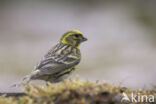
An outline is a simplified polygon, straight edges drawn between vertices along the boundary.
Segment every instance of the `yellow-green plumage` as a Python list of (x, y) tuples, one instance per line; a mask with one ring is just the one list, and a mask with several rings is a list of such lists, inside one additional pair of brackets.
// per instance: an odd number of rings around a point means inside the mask
[(81, 59), (81, 55), (79, 47), (81, 43), (87, 40), (82, 34), (80, 31), (76, 31), (77, 30), (73, 31), (69, 31), (64, 34), (57, 45), (52, 48), (40, 61), (33, 70), (31, 74), (25, 77), (24, 80), (28, 80), (27, 81), (39, 79), (40, 80), (50, 81), (51, 83), (58, 82), (63, 80), (67, 77), (68, 77), (70, 73), (74, 70), (76, 65), (78, 65)]

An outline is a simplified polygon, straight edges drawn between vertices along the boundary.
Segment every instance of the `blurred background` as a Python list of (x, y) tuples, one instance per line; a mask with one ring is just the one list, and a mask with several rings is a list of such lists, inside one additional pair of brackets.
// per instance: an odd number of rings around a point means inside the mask
[(124, 86), (129, 87), (134, 89), (139, 88), (149, 88), (156, 84), (156, 12), (156, 0), (129, 0), (125, 1), (119, 0), (120, 1), (112, 0), (43, 0), (0, 0), (0, 91), (10, 91), (9, 86), (16, 82), (20, 81), (21, 78), (30, 72), (43, 55), (53, 46), (58, 42), (63, 33), (69, 30), (80, 30), (89, 40), (81, 45), (82, 60), (76, 71), (72, 74), (71, 78), (75, 79), (75, 76), (79, 76), (80, 80), (86, 80), (97, 81), (95, 80), (105, 81), (117, 85), (121, 84)]

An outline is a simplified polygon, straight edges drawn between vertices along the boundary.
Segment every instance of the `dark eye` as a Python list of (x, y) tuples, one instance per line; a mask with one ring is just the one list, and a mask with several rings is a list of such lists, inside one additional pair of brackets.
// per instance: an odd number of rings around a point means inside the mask
[(81, 35), (78, 34), (73, 35), (77, 38)]

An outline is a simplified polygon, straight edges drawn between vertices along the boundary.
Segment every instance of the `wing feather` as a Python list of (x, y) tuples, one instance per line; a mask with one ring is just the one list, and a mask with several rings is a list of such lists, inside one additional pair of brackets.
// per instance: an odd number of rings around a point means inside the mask
[(36, 77), (38, 77), (46, 75), (50, 75), (58, 73), (69, 69), (70, 68), (71, 68), (76, 65), (80, 62), (80, 52), (75, 54), (74, 52), (78, 51), (77, 50), (72, 48), (68, 46), (69, 47), (65, 46), (59, 46), (59, 48), (62, 47), (62, 48), (67, 50), (69, 49), (72, 51), (64, 52), (63, 52), (64, 50), (61, 51), (62, 54), (58, 54), (57, 52), (61, 53), (60, 52), (60, 50), (57, 50), (56, 47), (53, 49), (55, 52), (51, 52), (51, 55), (48, 51), (48, 58), (47, 55), (42, 58), (39, 63), (34, 69), (35, 70), (39, 70), (39, 71), (36, 75)]

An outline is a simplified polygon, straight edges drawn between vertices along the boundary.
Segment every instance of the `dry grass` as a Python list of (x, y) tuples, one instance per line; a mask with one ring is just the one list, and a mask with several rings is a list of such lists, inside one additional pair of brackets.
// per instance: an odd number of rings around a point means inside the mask
[[(0, 99), (0, 104), (121, 104), (122, 92), (124, 92), (129, 96), (132, 91), (130, 89), (121, 87), (121, 86), (118, 87), (110, 85), (107, 83), (98, 83), (98, 81), (94, 83), (92, 82), (85, 81), (81, 81), (75, 80), (77, 81), (64, 81), (57, 85), (53, 85), (49, 83), (48, 84), (48, 85), (44, 87), (40, 86), (30, 85), (26, 85), (25, 91), (26, 95), (27, 96), (22, 96), (14, 97), (16, 96), (7, 97), (7, 98), (3, 96)], [(148, 91), (143, 89), (138, 91), (139, 90), (134, 91), (134, 93), (138, 93), (139, 91), (140, 95), (142, 95), (146, 94), (149, 95), (151, 94), (155, 96), (156, 99), (156, 89), (150, 90)], [(155, 104), (153, 103), (147, 103), (150, 104)], [(146, 104), (144, 103), (139, 103), (142, 104)]]

